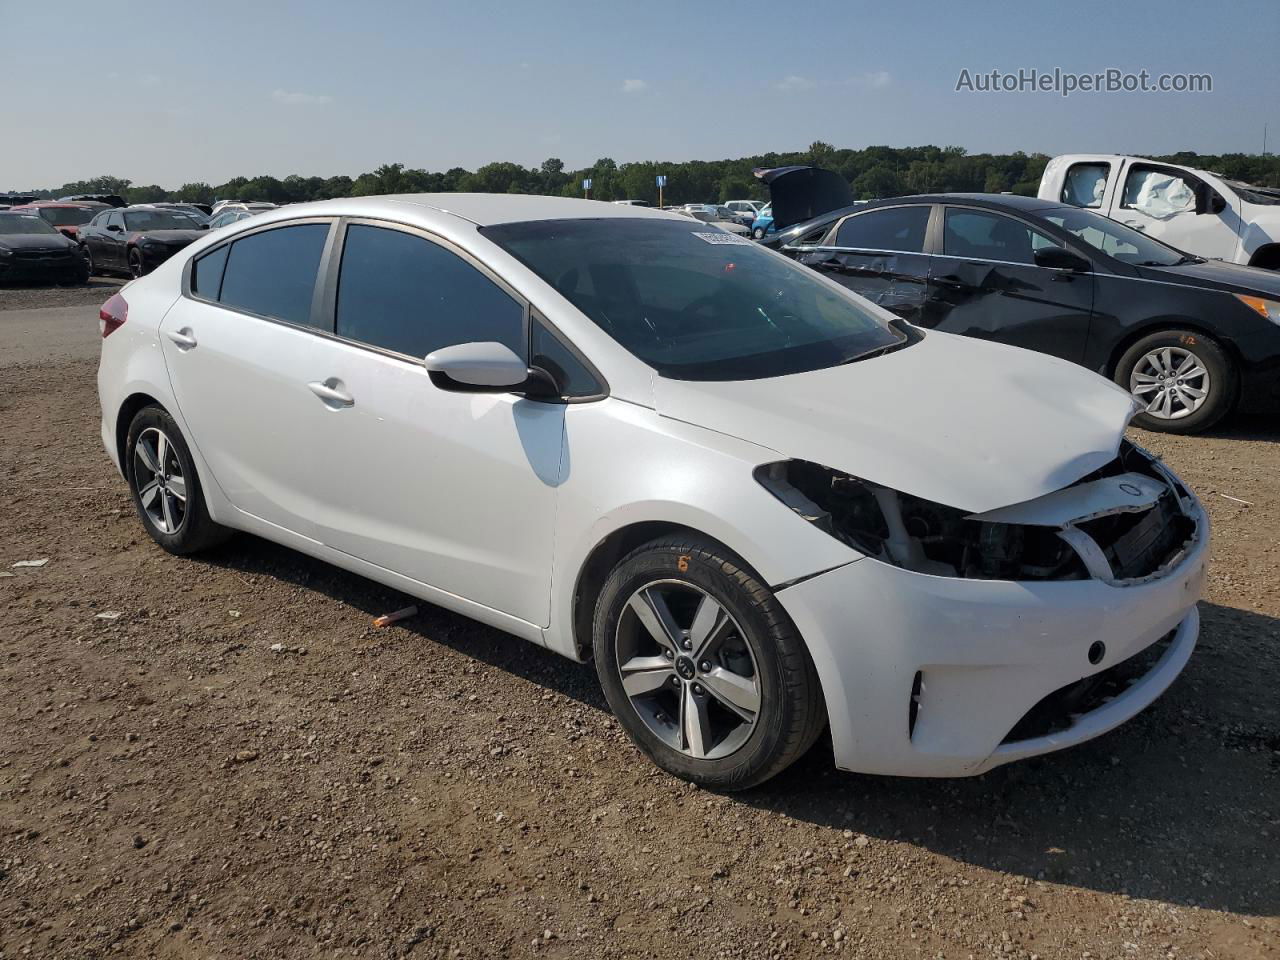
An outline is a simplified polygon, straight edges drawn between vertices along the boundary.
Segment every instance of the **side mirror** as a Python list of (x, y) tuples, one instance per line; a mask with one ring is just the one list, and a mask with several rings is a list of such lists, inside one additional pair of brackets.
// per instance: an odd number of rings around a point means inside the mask
[(1079, 255), (1057, 245), (1040, 248), (1034, 251), (1033, 258), (1036, 265), (1044, 268), (1075, 272), (1088, 272), (1091, 268), (1089, 261)]
[(1196, 214), (1218, 214), (1227, 208), (1226, 200), (1209, 185), (1201, 181), (1196, 184), (1194, 189)]
[(425, 358), (424, 363), (433, 384), (440, 389), (452, 392), (491, 393), (522, 393), (532, 397), (559, 396), (559, 390), (553, 379), (544, 371), (538, 368), (531, 368), (507, 346), (496, 342), (473, 342), (447, 347), (434, 351)]
[(106, 226), (105, 230), (112, 232), (122, 232), (122, 227), (117, 224), (111, 224)]

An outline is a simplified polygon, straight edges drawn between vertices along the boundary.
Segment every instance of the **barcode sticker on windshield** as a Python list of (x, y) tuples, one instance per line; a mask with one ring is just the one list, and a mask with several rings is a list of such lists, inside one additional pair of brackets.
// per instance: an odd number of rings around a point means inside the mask
[(693, 232), (693, 236), (699, 237), (706, 242), (712, 244), (728, 244), (751, 245), (751, 241), (746, 238), (724, 231), (717, 230), (708, 232)]

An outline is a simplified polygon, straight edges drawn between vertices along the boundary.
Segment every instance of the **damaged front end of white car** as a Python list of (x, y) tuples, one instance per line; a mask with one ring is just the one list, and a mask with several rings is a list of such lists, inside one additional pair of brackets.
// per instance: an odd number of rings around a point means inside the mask
[(1142, 583), (1175, 566), (1194, 545), (1200, 533), (1201, 510), (1188, 490), (1156, 458), (1125, 440), (1116, 459), (1065, 488), (1027, 502), (977, 513), (930, 501), (804, 460), (779, 461), (757, 469), (757, 479), (798, 515), (867, 556), (918, 573), (977, 580), (1054, 581), (1093, 579), (1113, 585)]
[(805, 460), (785, 460), (758, 467), (757, 480), (800, 517), (864, 555), (864, 559), (782, 588), (778, 594), (810, 642), (832, 709), (832, 735), (838, 766), (862, 772), (923, 776), (955, 776), (979, 774), (1007, 762), (1075, 745), (1111, 730), (1147, 707), (1173, 682), (1189, 660), (1199, 632), (1196, 605), (1204, 584), (1208, 536), (1207, 516), (1194, 496), (1155, 456), (1123, 439), (1114, 459), (1062, 488), (1030, 500), (977, 513), (925, 499)]

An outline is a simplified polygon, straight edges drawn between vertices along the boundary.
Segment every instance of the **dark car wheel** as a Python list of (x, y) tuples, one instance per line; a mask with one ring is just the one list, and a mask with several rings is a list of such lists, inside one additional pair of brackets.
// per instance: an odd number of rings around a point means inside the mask
[(1198, 332), (1183, 330), (1167, 330), (1149, 335), (1134, 343), (1119, 360), (1114, 380), (1129, 391), (1147, 407), (1134, 418), (1134, 425), (1152, 430), (1175, 433), (1194, 433), (1209, 429), (1229, 413), (1235, 399), (1237, 375), (1234, 363), (1219, 344)]
[(123, 467), (138, 514), (149, 535), (168, 552), (183, 555), (205, 549), (225, 540), (232, 532), (211, 520), (203, 498), (203, 492), (187, 445), (173, 418), (160, 406), (149, 406), (140, 411), (131, 422), (123, 452)]
[(638, 548), (621, 561), (605, 583), (596, 606), (593, 635), (597, 671), (610, 707), (632, 739), (656, 764), (676, 776), (708, 788), (732, 791), (752, 787), (779, 773), (807, 751), (825, 726), (826, 714), (816, 670), (795, 627), (768, 587), (757, 579), (736, 556), (719, 544), (690, 535), (659, 539)]
[(88, 276), (92, 277), (97, 271), (96, 265), (93, 258), (92, 250), (86, 245), (84, 247), (85, 260)]
[(145, 275), (147, 270), (143, 260), (141, 252), (136, 248), (129, 249), (127, 260), (130, 275), (134, 278), (139, 278)]

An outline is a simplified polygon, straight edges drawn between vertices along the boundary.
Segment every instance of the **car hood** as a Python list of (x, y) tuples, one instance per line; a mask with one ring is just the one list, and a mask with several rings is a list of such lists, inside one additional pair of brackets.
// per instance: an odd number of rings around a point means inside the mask
[(169, 244), (184, 244), (192, 242), (199, 238), (207, 232), (202, 230), (172, 229), (168, 230), (157, 230), (139, 231), (131, 233), (129, 240), (134, 241), (145, 239), (152, 239)]
[(1126, 391), (1080, 366), (1030, 351), (931, 331), (919, 342), (879, 357), (817, 371), (752, 381), (712, 382), (655, 379), (655, 405), (659, 414), (731, 435), (777, 451), (783, 457), (810, 461), (919, 497), (975, 513), (1024, 502), (1056, 491), (1114, 459), (1134, 407)]
[(1144, 278), (1203, 287), (1207, 285), (1218, 287), (1234, 292), (1257, 295), (1271, 299), (1280, 299), (1280, 272), (1215, 260), (1208, 260), (1202, 263), (1191, 263), (1167, 267), (1139, 267)]
[(829, 211), (851, 205), (854, 199), (849, 182), (840, 173), (809, 166), (790, 166), (777, 168), (756, 168), (752, 173), (769, 187), (773, 224), (777, 231), (811, 219)]
[(63, 250), (76, 245), (72, 240), (59, 233), (55, 235), (41, 234), (6, 234), (0, 235), (0, 247), (5, 247), (12, 250)]

